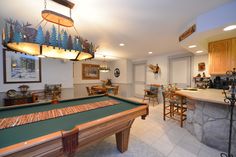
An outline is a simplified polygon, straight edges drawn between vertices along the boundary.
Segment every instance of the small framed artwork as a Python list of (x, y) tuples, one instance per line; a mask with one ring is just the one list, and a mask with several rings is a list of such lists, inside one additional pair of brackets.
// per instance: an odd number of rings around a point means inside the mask
[(41, 82), (41, 59), (37, 57), (33, 56), (26, 55), (21, 53), (15, 52), (5, 49), (3, 49), (3, 65), (4, 79), (4, 83), (8, 84), (9, 83), (37, 83)]
[(90, 64), (82, 64), (82, 79), (85, 80), (96, 80), (100, 79), (99, 66), (100, 65)]
[(120, 72), (119, 68), (116, 68), (114, 71), (114, 75), (115, 77), (119, 77), (120, 76)]
[(199, 63), (198, 64), (198, 71), (204, 71), (205, 69), (205, 63), (203, 62)]

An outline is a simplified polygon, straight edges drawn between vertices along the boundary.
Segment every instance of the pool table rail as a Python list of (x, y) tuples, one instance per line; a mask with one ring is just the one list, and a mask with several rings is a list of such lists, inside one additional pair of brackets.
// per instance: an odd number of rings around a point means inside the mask
[[(134, 108), (102, 118), (92, 121), (75, 126), (79, 131), (79, 145), (77, 151), (79, 151), (84, 148), (98, 141), (114, 134), (116, 134), (117, 147), (120, 152), (125, 152), (128, 148), (130, 129), (133, 122), (137, 117), (141, 116), (143, 120), (149, 113), (148, 105), (146, 104), (140, 103), (140, 105)], [(43, 136), (9, 146), (0, 149), (0, 156), (10, 156), (14, 157), (21, 156), (63, 156), (62, 140), (62, 136), (61, 131), (59, 131)]]

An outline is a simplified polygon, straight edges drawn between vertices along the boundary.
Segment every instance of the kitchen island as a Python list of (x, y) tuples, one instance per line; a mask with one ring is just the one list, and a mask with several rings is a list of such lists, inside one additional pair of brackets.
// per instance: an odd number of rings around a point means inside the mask
[[(198, 140), (207, 145), (222, 151), (227, 151), (228, 146), (229, 128), (229, 122), (230, 124), (229, 117), (230, 116), (229, 109), (229, 104), (224, 102), (224, 95), (222, 90), (212, 89), (200, 89), (196, 91), (183, 90), (177, 91), (176, 94), (187, 98), (187, 114), (186, 129), (198, 139)], [(232, 147), (232, 152), (236, 157), (236, 109), (234, 109), (234, 115), (233, 117), (234, 121), (233, 125), (232, 144), (231, 149)]]

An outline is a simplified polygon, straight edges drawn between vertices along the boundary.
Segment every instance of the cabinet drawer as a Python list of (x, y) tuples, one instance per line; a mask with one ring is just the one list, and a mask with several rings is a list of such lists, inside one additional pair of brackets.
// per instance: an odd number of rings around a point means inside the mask
[(29, 103), (32, 103), (33, 101), (32, 97), (26, 97), (24, 98), (5, 98), (4, 101), (5, 106), (17, 105)]

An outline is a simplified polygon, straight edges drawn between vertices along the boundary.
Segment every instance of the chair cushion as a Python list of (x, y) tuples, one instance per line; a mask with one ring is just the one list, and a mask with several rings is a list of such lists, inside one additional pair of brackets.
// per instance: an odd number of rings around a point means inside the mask
[(150, 93), (153, 94), (157, 94), (158, 92), (158, 88), (154, 86), (151, 86), (150, 89)]

